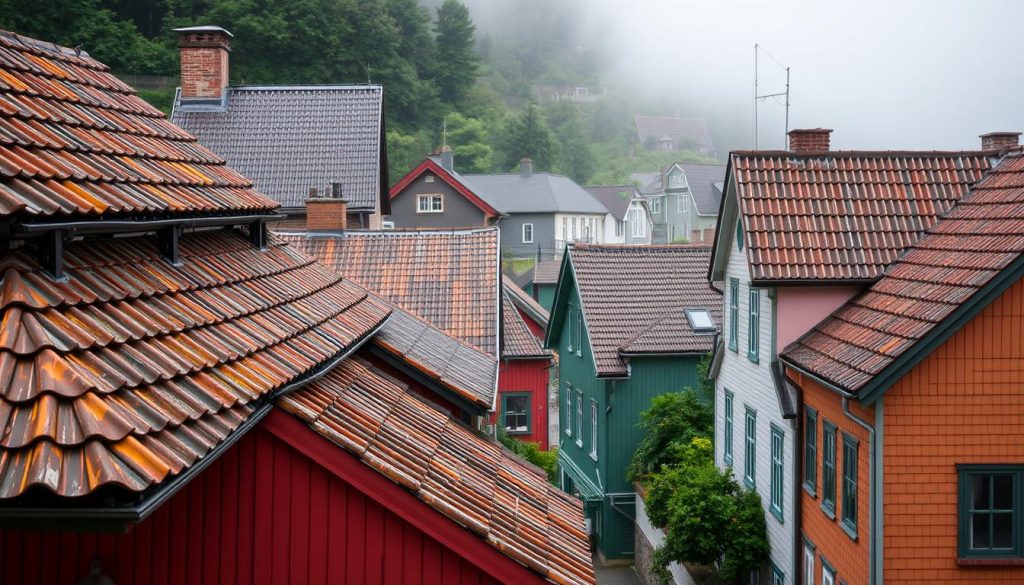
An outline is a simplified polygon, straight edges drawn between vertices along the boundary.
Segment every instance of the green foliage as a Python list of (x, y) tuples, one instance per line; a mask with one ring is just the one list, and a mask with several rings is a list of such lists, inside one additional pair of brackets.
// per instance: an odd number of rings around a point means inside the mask
[(596, 170), (596, 162), (594, 152), (586, 135), (579, 107), (571, 102), (563, 101), (551, 105), (547, 110), (547, 119), (554, 135), (557, 139), (559, 153), (555, 170), (559, 173), (569, 177), (581, 185), (586, 184)]
[(654, 563), (663, 569), (671, 562), (682, 562), (717, 567), (717, 578), (727, 582), (733, 581), (759, 567), (767, 560), (770, 549), (760, 497), (754, 492), (743, 489), (733, 478), (730, 471), (722, 471), (713, 464), (710, 440), (697, 438), (684, 450), (677, 466), (664, 468), (647, 483), (646, 505), (652, 524), (668, 529), (665, 543), (654, 552)]
[(504, 429), (498, 428), (498, 440), (509, 450), (545, 471), (551, 484), (557, 485), (557, 449), (553, 448), (548, 451), (541, 450), (535, 443), (519, 440), (507, 434)]
[(504, 122), (500, 147), (500, 167), (504, 170), (510, 170), (516, 166), (523, 157), (533, 159), (535, 171), (550, 171), (555, 160), (556, 146), (553, 136), (536, 104), (529, 104), (522, 111), (508, 114)]
[(659, 471), (663, 466), (679, 464), (687, 449), (695, 438), (712, 435), (713, 413), (709, 401), (703, 399), (692, 388), (679, 392), (664, 394), (654, 398), (650, 408), (642, 412), (640, 424), (645, 433), (639, 444), (627, 469), (628, 476), (634, 479)]
[(684, 237), (676, 237), (672, 242), (672, 244), (689, 244), (690, 242), (688, 238)]
[(466, 6), (457, 0), (446, 0), (437, 10), (435, 29), (437, 36), (436, 60), (434, 64), (434, 78), (443, 100), (452, 104), (458, 104), (464, 96), (468, 87), (476, 80), (479, 58), (474, 51), (474, 33), (475, 29)]
[(489, 133), (485, 122), (481, 119), (465, 117), (457, 112), (453, 112), (446, 117), (447, 131), (447, 143), (452, 149), (459, 172), (466, 173), (485, 173), (489, 171), (492, 165), (493, 157), (493, 149), (489, 142)]
[(389, 167), (389, 182), (393, 185), (407, 173), (421, 163), (426, 155), (431, 151), (431, 145), (433, 141), (429, 132), (421, 131), (410, 134), (404, 134), (397, 130), (389, 129), (386, 134), (388, 167)]

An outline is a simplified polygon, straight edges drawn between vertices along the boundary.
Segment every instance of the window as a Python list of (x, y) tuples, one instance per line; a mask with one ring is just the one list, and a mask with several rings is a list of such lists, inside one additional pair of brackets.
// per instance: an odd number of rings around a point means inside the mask
[(744, 479), (748, 487), (753, 488), (756, 484), (756, 412), (746, 406), (745, 427), (745, 448)]
[(641, 238), (646, 237), (646, 227), (645, 214), (642, 209), (632, 209), (629, 213), (631, 228), (631, 233), (634, 238)]
[(575, 307), (570, 302), (568, 314), (569, 328), (569, 339), (567, 344), (567, 348), (570, 353), (574, 351), (574, 346), (577, 334), (576, 329), (577, 328), (576, 311)]
[(598, 449), (597, 445), (598, 441), (598, 406), (595, 400), (591, 400), (591, 434), (590, 457), (596, 461), (598, 454)]
[(572, 240), (575, 241), (578, 239), (578, 232), (577, 225), (578, 219), (574, 217), (571, 219), (572, 231)]
[(822, 585), (835, 585), (835, 580), (836, 574), (833, 568), (822, 557), (822, 579), (821, 581)]
[(770, 510), (780, 522), (784, 521), (783, 485), (784, 475), (784, 432), (773, 424), (771, 426), (771, 471), (770, 494)]
[(817, 462), (817, 449), (816, 445), (817, 437), (817, 414), (816, 410), (805, 405), (805, 414), (804, 475), (804, 487), (813, 498), (816, 494), (817, 482), (816, 466)]
[(843, 440), (843, 473), (842, 496), (842, 525), (851, 537), (856, 538), (857, 530), (857, 492), (858, 486), (857, 482), (858, 450), (858, 439), (844, 433)]
[(431, 174), (426, 174), (424, 178), (424, 182), (428, 183), (432, 183), (435, 182), (435, 177)]
[(731, 466), (733, 461), (733, 411), (734, 395), (726, 389), (724, 397), (724, 416), (723, 459), (726, 464)]
[(750, 303), (749, 308), (748, 339), (748, 359), (754, 363), (758, 363), (759, 337), (759, 289), (750, 288), (749, 299)]
[(561, 233), (563, 241), (568, 241), (568, 218), (564, 217), (561, 220)]
[(733, 351), (738, 351), (738, 323), (739, 301), (739, 286), (738, 279), (732, 277), (730, 281), (729, 306), (729, 349)]
[(660, 196), (656, 196), (649, 199), (651, 214), (661, 214), (662, 201)]
[(577, 358), (582, 356), (582, 338), (583, 322), (582, 315), (583, 311), (581, 306), (576, 312), (575, 340), (574, 340)]
[(620, 220), (616, 220), (615, 229), (615, 233), (616, 237), (623, 237), (625, 232), (625, 221)]
[(704, 309), (686, 309), (685, 313), (690, 326), (693, 331), (698, 333), (711, 332), (715, 331), (715, 325), (708, 311)]
[(742, 224), (741, 220), (737, 220), (736, 232), (736, 236), (737, 246), (740, 251), (742, 251), (744, 242), (743, 241), (743, 231)]
[(572, 401), (573, 389), (570, 383), (566, 385), (565, 402), (565, 435), (572, 437), (572, 431), (573, 421), (572, 416), (573, 406)]
[(1024, 478), (1024, 466), (963, 465), (958, 467), (959, 501), (959, 554), (960, 558), (979, 557), (1020, 557), (1023, 553), (1021, 543), (1022, 478)]
[(531, 395), (528, 393), (504, 393), (502, 397), (503, 424), (506, 431), (511, 434), (518, 434), (529, 433), (531, 430), (530, 420), (531, 408)]
[(419, 194), (417, 197), (417, 213), (443, 213), (443, 194)]
[(815, 550), (813, 545), (806, 541), (804, 542), (804, 585), (815, 585), (815, 571), (816, 567)]
[(835, 517), (836, 477), (836, 427), (826, 419), (823, 423), (822, 462), (822, 498), (821, 505), (826, 514), (833, 518)]
[(522, 226), (522, 243), (534, 243), (534, 233), (533, 229), (534, 227), (532, 223), (524, 223)]
[(583, 443), (582, 432), (583, 410), (583, 395), (582, 390), (577, 389), (575, 421), (576, 445), (582, 447)]
[(389, 220), (385, 220), (383, 221), (382, 222), (382, 229), (389, 230), (391, 230), (395, 228), (395, 226), (394, 221)]
[(785, 576), (783, 572), (773, 561), (771, 565), (772, 573), (772, 585), (785, 585)]

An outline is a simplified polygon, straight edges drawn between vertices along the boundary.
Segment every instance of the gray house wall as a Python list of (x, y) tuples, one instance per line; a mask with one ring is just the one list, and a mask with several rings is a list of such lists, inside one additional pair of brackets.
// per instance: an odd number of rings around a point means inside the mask
[[(509, 255), (518, 258), (536, 258), (540, 247), (541, 260), (554, 260), (556, 251), (554, 213), (524, 213), (520, 214), (511, 214), (507, 217), (500, 219), (497, 224), (500, 228), (500, 240), (501, 252), (503, 256)], [(522, 226), (527, 223), (532, 223), (534, 232), (533, 243), (522, 243)]]
[[(411, 183), (391, 200), (392, 213), (388, 218), (394, 222), (396, 228), (432, 227), (482, 227), (487, 225), (484, 213), (474, 204), (444, 181), (427, 171)], [(444, 195), (444, 213), (417, 213), (417, 194), (440, 193)], [(427, 182), (427, 176), (435, 178), (433, 182)]]

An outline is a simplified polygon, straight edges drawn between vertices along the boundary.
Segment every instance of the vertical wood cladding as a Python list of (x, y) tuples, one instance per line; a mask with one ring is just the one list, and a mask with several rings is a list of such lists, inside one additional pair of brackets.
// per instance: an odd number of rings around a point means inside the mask
[(263, 429), (257, 427), (145, 521), (120, 534), (101, 533), (0, 531), (0, 582), (23, 585), (73, 584), (88, 574), (92, 559), (98, 558), (106, 575), (119, 584), (303, 584), (350, 583), (477, 585), (497, 583), (473, 565)]
[(531, 396), (531, 429), (529, 434), (515, 436), (520, 439), (536, 443), (544, 450), (549, 449), (548, 432), (548, 392), (551, 362), (547, 358), (535, 360), (503, 360), (499, 376), (499, 395), (497, 408), (498, 424), (504, 424), (500, 418), (503, 412), (503, 407), (501, 395), (508, 392), (528, 392)]

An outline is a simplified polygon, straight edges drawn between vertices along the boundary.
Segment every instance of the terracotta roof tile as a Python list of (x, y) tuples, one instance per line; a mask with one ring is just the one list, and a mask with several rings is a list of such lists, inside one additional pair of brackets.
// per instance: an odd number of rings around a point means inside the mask
[(252, 247), (244, 234), (225, 230), (182, 235), (180, 266), (164, 261), (151, 238), (121, 238), (70, 243), (65, 252), (67, 280), (59, 283), (43, 273), (31, 258), (15, 250), (0, 258), (0, 429), (0, 498), (12, 498), (38, 487), (62, 496), (82, 496), (112, 483), (135, 493), (185, 469), (228, 436), (268, 394), (311, 371), (371, 332), (388, 316), (389, 309), (337, 275), (274, 241), (265, 252)]
[(787, 152), (733, 152), (730, 169), (739, 195), (739, 208), (745, 228), (745, 249), (754, 281), (843, 280), (873, 280), (957, 202), (991, 169), (990, 152), (928, 152), (912, 153), (890, 152), (838, 152), (800, 156)]
[(683, 308), (703, 308), (708, 310), (717, 327), (721, 322), (721, 295), (709, 286), (706, 276), (711, 251), (710, 247), (689, 245), (635, 246), (612, 246), (576, 245), (570, 249), (571, 262), (584, 310), (584, 316), (599, 376), (625, 376), (626, 366), (621, 353), (702, 353), (711, 351), (714, 336), (692, 332), (683, 313)]
[(108, 68), (83, 53), (0, 31), (0, 217), (18, 215), (25, 217), (154, 213), (192, 213), (238, 211), (268, 211), (278, 205), (252, 189), (252, 182), (229, 168), (212, 152), (197, 144), (192, 136), (168, 122), (163, 114), (135, 95), (134, 90), (109, 73)]
[[(515, 359), (532, 358), (552, 358), (553, 354), (550, 350), (544, 349), (540, 341), (528, 328), (521, 315), (512, 301), (512, 293), (503, 287), (503, 331), (503, 338), (502, 357)], [(512, 288), (519, 288), (512, 284)]]
[(311, 427), (458, 524), (471, 531), (502, 552), (555, 583), (578, 584), (595, 583), (580, 502), (551, 486), (542, 472), (501, 448), (497, 443), (440, 414), (395, 381), (358, 359), (349, 359), (316, 382), (277, 400), (281, 407), (306, 421)]
[(502, 280), (504, 289), (515, 306), (524, 311), (541, 327), (546, 328), (550, 317), (550, 312), (529, 294), (515, 283), (513, 279), (506, 275), (502, 275)]
[(497, 227), (471, 230), (439, 231), (352, 231), (336, 234), (293, 232), (279, 234), (294, 246), (351, 280), (425, 319), (449, 334), (494, 355), (497, 351), (498, 319), (498, 234)]
[(897, 260), (873, 286), (848, 302), (785, 350), (783, 357), (787, 362), (850, 392), (857, 392), (937, 329), (942, 322), (962, 307), (973, 302), (984, 287), (1024, 253), (1024, 157), (1018, 153), (1008, 156), (959, 203), (951, 209)]

